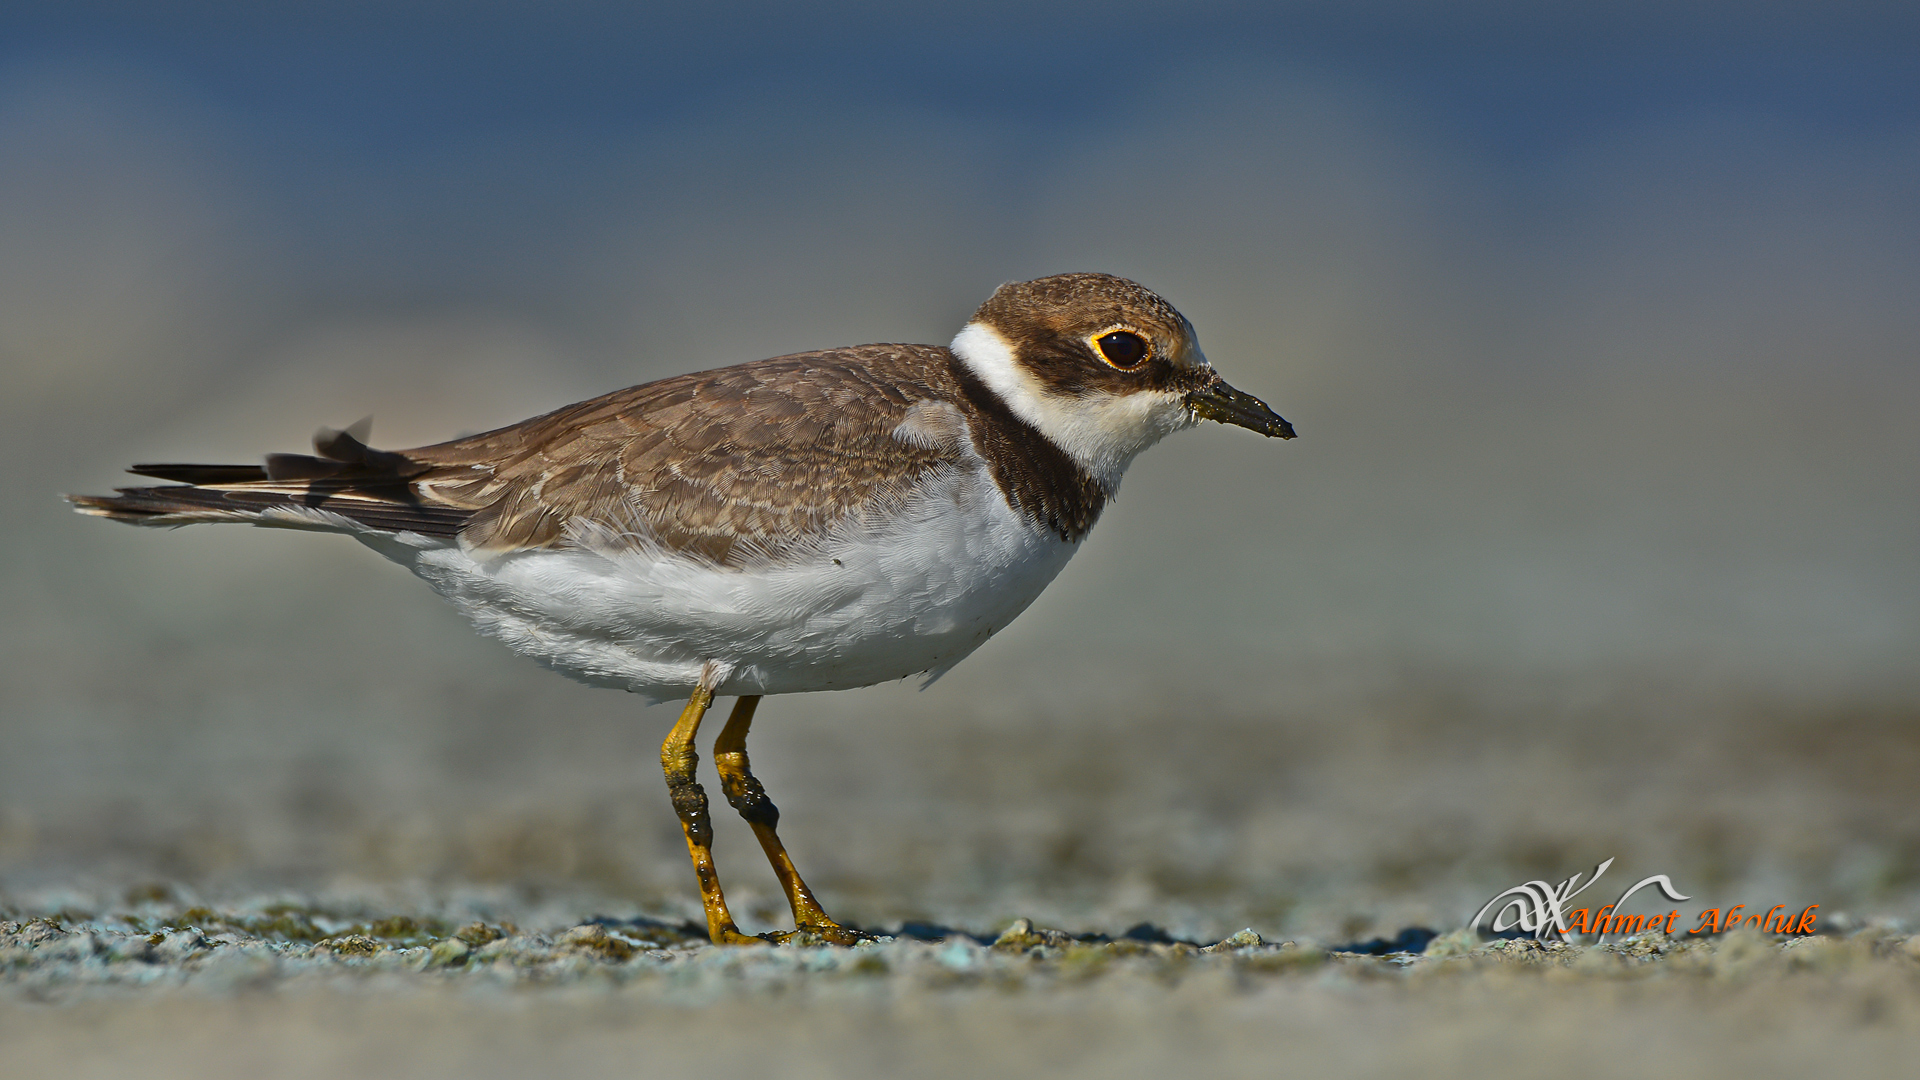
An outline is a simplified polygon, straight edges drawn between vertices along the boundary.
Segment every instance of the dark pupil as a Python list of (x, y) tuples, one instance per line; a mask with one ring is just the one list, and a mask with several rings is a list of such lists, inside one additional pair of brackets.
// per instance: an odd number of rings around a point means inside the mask
[(1107, 360), (1118, 367), (1131, 367), (1144, 360), (1147, 350), (1146, 342), (1137, 335), (1129, 332), (1113, 332), (1098, 339), (1099, 347)]

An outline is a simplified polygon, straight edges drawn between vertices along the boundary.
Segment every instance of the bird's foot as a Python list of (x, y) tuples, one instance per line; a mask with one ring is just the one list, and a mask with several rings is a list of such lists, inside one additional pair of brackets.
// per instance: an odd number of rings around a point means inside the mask
[(851, 947), (863, 942), (880, 941), (877, 936), (828, 922), (824, 924), (811, 924), (799, 926), (790, 931), (771, 932), (761, 935), (761, 939), (778, 944), (799, 946), (818, 945), (830, 945)]

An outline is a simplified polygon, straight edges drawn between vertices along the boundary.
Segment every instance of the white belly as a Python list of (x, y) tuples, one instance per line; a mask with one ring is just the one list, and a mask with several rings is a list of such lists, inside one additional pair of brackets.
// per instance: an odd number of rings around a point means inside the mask
[(522, 552), (479, 563), (457, 547), (408, 548), (375, 543), (383, 553), (407, 563), (487, 634), (555, 669), (590, 683), (627, 688), (658, 700), (689, 693), (710, 660), (725, 674), (715, 691), (723, 695), (790, 693), (855, 687), (949, 669), (1024, 610), (1064, 565), (1078, 546), (1035, 528), (1009, 506), (983, 467), (951, 470), (924, 486), (900, 512), (864, 526), (845, 525), (804, 555), (732, 570), (584, 536), (586, 547)]

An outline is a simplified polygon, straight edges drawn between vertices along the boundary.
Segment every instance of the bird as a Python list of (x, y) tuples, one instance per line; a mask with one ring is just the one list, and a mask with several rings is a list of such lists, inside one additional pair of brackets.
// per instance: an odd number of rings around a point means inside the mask
[[(850, 688), (946, 672), (1026, 609), (1084, 542), (1136, 455), (1175, 431), (1210, 420), (1289, 440), (1295, 429), (1261, 400), (1226, 383), (1202, 353), (1193, 325), (1162, 297), (1132, 280), (1101, 273), (1070, 273), (999, 285), (946, 346), (882, 343), (805, 352), (676, 376), (608, 393), (496, 430), (402, 451), (371, 448), (369, 422), (315, 434), (313, 454), (272, 453), (259, 465), (137, 464), (127, 471), (168, 484), (118, 489), (114, 496), (66, 495), (76, 512), (147, 527), (221, 522), (346, 534), (414, 572), (488, 636), (548, 667), (587, 683), (687, 702), (661, 747), (662, 772), (696, 872), (710, 940), (716, 944), (799, 943), (856, 944), (869, 935), (831, 919), (793, 865), (778, 835), (779, 811), (751, 770), (745, 742), (762, 696)], [(794, 930), (746, 935), (731, 916), (714, 864), (708, 796), (696, 779), (698, 729), (717, 696), (737, 700), (711, 751), (723, 795), (754, 831), (792, 908)]]

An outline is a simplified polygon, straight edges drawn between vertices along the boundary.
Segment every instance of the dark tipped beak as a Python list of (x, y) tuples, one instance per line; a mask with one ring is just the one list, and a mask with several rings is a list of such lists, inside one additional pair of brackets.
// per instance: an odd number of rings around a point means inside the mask
[(1184, 400), (1198, 418), (1244, 427), (1270, 437), (1292, 439), (1296, 434), (1292, 425), (1259, 399), (1234, 388), (1216, 376), (1211, 384), (1188, 394)]

